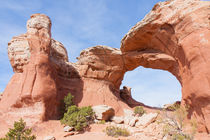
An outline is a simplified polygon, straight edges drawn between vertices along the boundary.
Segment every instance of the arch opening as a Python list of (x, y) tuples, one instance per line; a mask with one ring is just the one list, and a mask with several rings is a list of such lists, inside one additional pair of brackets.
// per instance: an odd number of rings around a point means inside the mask
[(143, 103), (143, 104), (148, 106), (161, 108), (166, 104), (171, 104), (177, 101), (181, 101), (181, 97), (182, 95), (181, 90), (181, 86), (179, 82), (174, 75), (167, 71), (163, 70), (149, 68), (145, 68), (141, 66), (140, 66), (133, 70), (134, 71), (129, 71), (125, 73), (120, 89), (123, 89), (124, 85), (131, 88), (131, 94), (132, 98), (138, 102)]

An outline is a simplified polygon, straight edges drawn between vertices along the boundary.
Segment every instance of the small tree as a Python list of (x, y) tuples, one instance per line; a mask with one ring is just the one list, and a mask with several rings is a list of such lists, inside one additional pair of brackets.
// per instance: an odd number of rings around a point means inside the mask
[(74, 96), (72, 95), (70, 94), (72, 93), (68, 93), (68, 95), (64, 97), (65, 98), (61, 101), (60, 110), (59, 108), (61, 115), (60, 113), (61, 116), (59, 117), (63, 118), (64, 114), (64, 113), (68, 111), (68, 107), (72, 106), (73, 104), (74, 106), (73, 100)]
[(72, 93), (68, 93), (68, 95), (64, 97), (65, 111), (66, 111), (69, 109), (67, 108), (71, 106), (74, 105), (73, 100), (74, 96), (72, 95), (70, 94)]
[(94, 117), (94, 113), (91, 107), (90, 106), (86, 107), (79, 108), (75, 105), (72, 104), (74, 104), (72, 100), (73, 100), (73, 96), (69, 93), (64, 99), (65, 107), (66, 112), (61, 120), (61, 123), (67, 125), (74, 127), (75, 130), (78, 131), (84, 130), (84, 128), (85, 128), (93, 121)]
[(135, 107), (134, 111), (135, 115), (137, 115), (142, 116), (145, 112), (146, 114), (146, 112), (142, 106), (139, 106)]
[(93, 111), (91, 107), (89, 106), (90, 107), (85, 107), (79, 108), (76, 106), (74, 105), (69, 107), (67, 112), (64, 115), (63, 119), (61, 121), (62, 124), (64, 124), (74, 127), (75, 130), (78, 131), (84, 130), (84, 128), (85, 128), (89, 125), (91, 121), (93, 121), (94, 112)]
[(14, 128), (12, 129), (10, 128), (8, 133), (7, 133), (5, 138), (0, 138), (0, 140), (35, 140), (36, 138), (36, 136), (35, 135), (31, 135), (32, 131), (31, 127), (30, 129), (28, 129), (26, 128), (26, 124), (23, 120), (22, 117), (18, 122), (14, 122)]

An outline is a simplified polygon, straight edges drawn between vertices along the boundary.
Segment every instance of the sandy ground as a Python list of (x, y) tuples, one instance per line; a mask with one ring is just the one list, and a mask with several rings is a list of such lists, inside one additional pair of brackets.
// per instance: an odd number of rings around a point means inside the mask
[(65, 137), (63, 136), (69, 133), (63, 131), (63, 127), (58, 120), (54, 121), (51, 120), (51, 121), (46, 122), (41, 124), (41, 125), (34, 127), (33, 126), (34, 134), (38, 135), (37, 136), (37, 140), (42, 140), (47, 136), (53, 136), (57, 139), (55, 140), (137, 140), (133, 137), (130, 137), (132, 136), (125, 138), (127, 137), (114, 138), (106, 135), (103, 131), (106, 127), (108, 125), (100, 124), (92, 124), (88, 130), (86, 132), (71, 136)]
[[(35, 134), (37, 136), (37, 140), (42, 140), (47, 136), (53, 136), (57, 139), (55, 140), (141, 140), (138, 138), (133, 137), (135, 136), (124, 137), (114, 138), (106, 135), (103, 131), (109, 125), (107, 124), (92, 124), (88, 130), (83, 133), (78, 134), (76, 135), (65, 137), (64, 136), (69, 133), (68, 132), (64, 132), (63, 129), (64, 126), (62, 125), (61, 124), (59, 120), (49, 120), (49, 121), (38, 123), (32, 126), (33, 134)], [(14, 114), (12, 115), (3, 115), (0, 111), (0, 138), (6, 136), (4, 135), (8, 132), (9, 128), (13, 128), (13, 123), (15, 123), (9, 120), (19, 120)], [(195, 138), (195, 140), (210, 140), (210, 135), (202, 134), (198, 133)], [(159, 110), (157, 109), (148, 109), (147, 107), (147, 112), (156, 112)], [(153, 140), (152, 138), (148, 138), (146, 139), (141, 139), (144, 140)], [(27, 122), (27, 124), (31, 124), (29, 123)]]
[[(52, 120), (35, 125), (35, 126), (32, 127), (33, 131), (33, 134), (35, 134), (37, 138), (37, 140), (42, 140), (47, 136), (53, 136), (57, 139), (55, 140), (137, 140), (133, 137), (124, 137), (114, 138), (106, 135), (103, 131), (106, 127), (108, 125), (102, 124), (92, 124), (90, 127), (90, 129), (83, 133), (78, 134), (76, 135), (65, 137), (63, 136), (69, 133), (68, 132), (64, 132), (63, 129), (63, 125), (61, 125), (60, 121), (56, 120)], [(5, 123), (2, 122), (4, 121), (0, 121), (0, 137), (2, 137), (9, 131), (7, 130), (13, 126), (9, 126)]]
[[(71, 136), (65, 137), (63, 136), (65, 135), (69, 133), (70, 132), (64, 132), (63, 129), (63, 125), (61, 125), (60, 121), (56, 120), (52, 120), (37, 124), (33, 127), (32, 126), (33, 131), (33, 135), (34, 133), (37, 137), (37, 140), (42, 140), (47, 136), (53, 136), (57, 139), (55, 140), (139, 140), (139, 137), (138, 139), (133, 136), (126, 137), (122, 137), (114, 138), (106, 135), (103, 131), (108, 125), (106, 124), (92, 124), (90, 127), (86, 132)], [(12, 127), (1, 121), (0, 122), (0, 137), (3, 137), (8, 130), (9, 127)], [(197, 134), (195, 140), (210, 140), (210, 135), (207, 136), (206, 134)], [(153, 140), (152, 138), (150, 139), (145, 139), (148, 140)]]

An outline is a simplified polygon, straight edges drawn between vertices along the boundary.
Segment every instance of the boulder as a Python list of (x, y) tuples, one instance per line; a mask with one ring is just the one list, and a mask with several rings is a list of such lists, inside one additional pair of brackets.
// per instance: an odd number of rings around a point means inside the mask
[(128, 125), (132, 127), (134, 127), (136, 122), (138, 121), (138, 117), (133, 117), (130, 121)]
[(55, 140), (57, 139), (53, 136), (47, 136), (43, 139), (46, 140)]
[(133, 117), (135, 115), (133, 110), (125, 109), (123, 109), (124, 113), (124, 117)]
[(126, 117), (124, 117), (124, 124), (128, 125), (132, 127), (136, 125), (134, 124), (138, 121), (138, 117), (130, 116)]
[(111, 121), (116, 122), (114, 123), (120, 124), (124, 122), (124, 117), (120, 116), (121, 117), (115, 116), (111, 118)]
[(66, 137), (71, 136), (77, 134), (75, 132), (71, 132), (64, 135), (64, 137)]
[(146, 127), (150, 124), (155, 121), (158, 115), (158, 113), (150, 113), (146, 114), (143, 114), (143, 116), (139, 117), (138, 120), (135, 125), (137, 127), (141, 127), (145, 128)]
[(73, 130), (75, 128), (68, 126), (66, 126), (63, 128), (64, 132), (69, 132)]
[(106, 121), (111, 119), (115, 114), (115, 112), (113, 108), (109, 106), (105, 105), (96, 105), (98, 106), (93, 106), (92, 108), (95, 113), (96, 119), (101, 120), (105, 120)]

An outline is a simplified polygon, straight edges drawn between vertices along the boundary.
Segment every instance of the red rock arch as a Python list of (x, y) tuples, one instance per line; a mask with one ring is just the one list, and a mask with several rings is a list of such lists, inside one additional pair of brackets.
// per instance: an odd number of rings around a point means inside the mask
[(198, 121), (200, 131), (205, 131), (209, 132), (210, 128), (210, 60), (209, 56), (210, 50), (210, 20), (209, 15), (210, 11), (209, 7), (210, 3), (202, 1), (176, 0), (178, 1), (168, 1), (156, 4), (153, 9), (143, 20), (138, 23), (126, 34), (121, 43), (121, 47), (122, 55), (124, 56), (125, 66), (127, 70), (132, 70), (140, 65), (145, 67), (166, 70), (172, 73), (178, 79), (182, 86), (182, 102), (190, 106), (190, 113), (188, 117), (195, 116)]
[[(46, 120), (57, 116), (58, 112), (59, 101), (70, 91), (75, 97), (75, 103), (80, 106), (105, 104), (113, 107), (118, 115), (121, 113), (123, 108), (129, 108), (127, 104), (120, 99), (119, 89), (125, 73), (134, 69), (139, 66), (143, 66), (147, 68), (152, 68), (166, 70), (172, 73), (178, 79), (182, 86), (182, 103), (190, 105), (190, 111), (189, 118), (193, 116), (197, 119), (199, 126), (199, 131), (205, 132), (210, 132), (210, 46), (210, 14), (210, 3), (206, 1), (192, 0), (172, 0), (156, 4), (150, 13), (141, 21), (134, 26), (125, 36), (122, 40), (121, 46), (121, 50), (105, 46), (97, 46), (86, 49), (82, 51), (76, 63), (70, 63), (65, 49), (62, 44), (56, 41), (51, 38), (50, 29), (51, 21), (47, 16), (34, 13), (28, 23), (28, 29), (26, 34), (13, 38), (8, 45), (8, 53), (11, 64), (15, 73), (4, 91), (2, 99), (0, 103), (0, 119), (4, 119), (10, 115), (14, 119), (25, 113), (25, 109), (30, 110), (28, 114), (22, 115), (22, 117), (29, 118), (33, 114), (35, 109), (37, 114), (33, 116), (34, 122)], [(34, 66), (38, 66), (38, 71), (35, 71)], [(32, 88), (35, 82), (37, 88)], [(16, 116), (11, 114), (10, 112), (15, 112)], [(33, 78), (32, 75), (40, 75)], [(29, 82), (24, 82), (27, 78)]]

